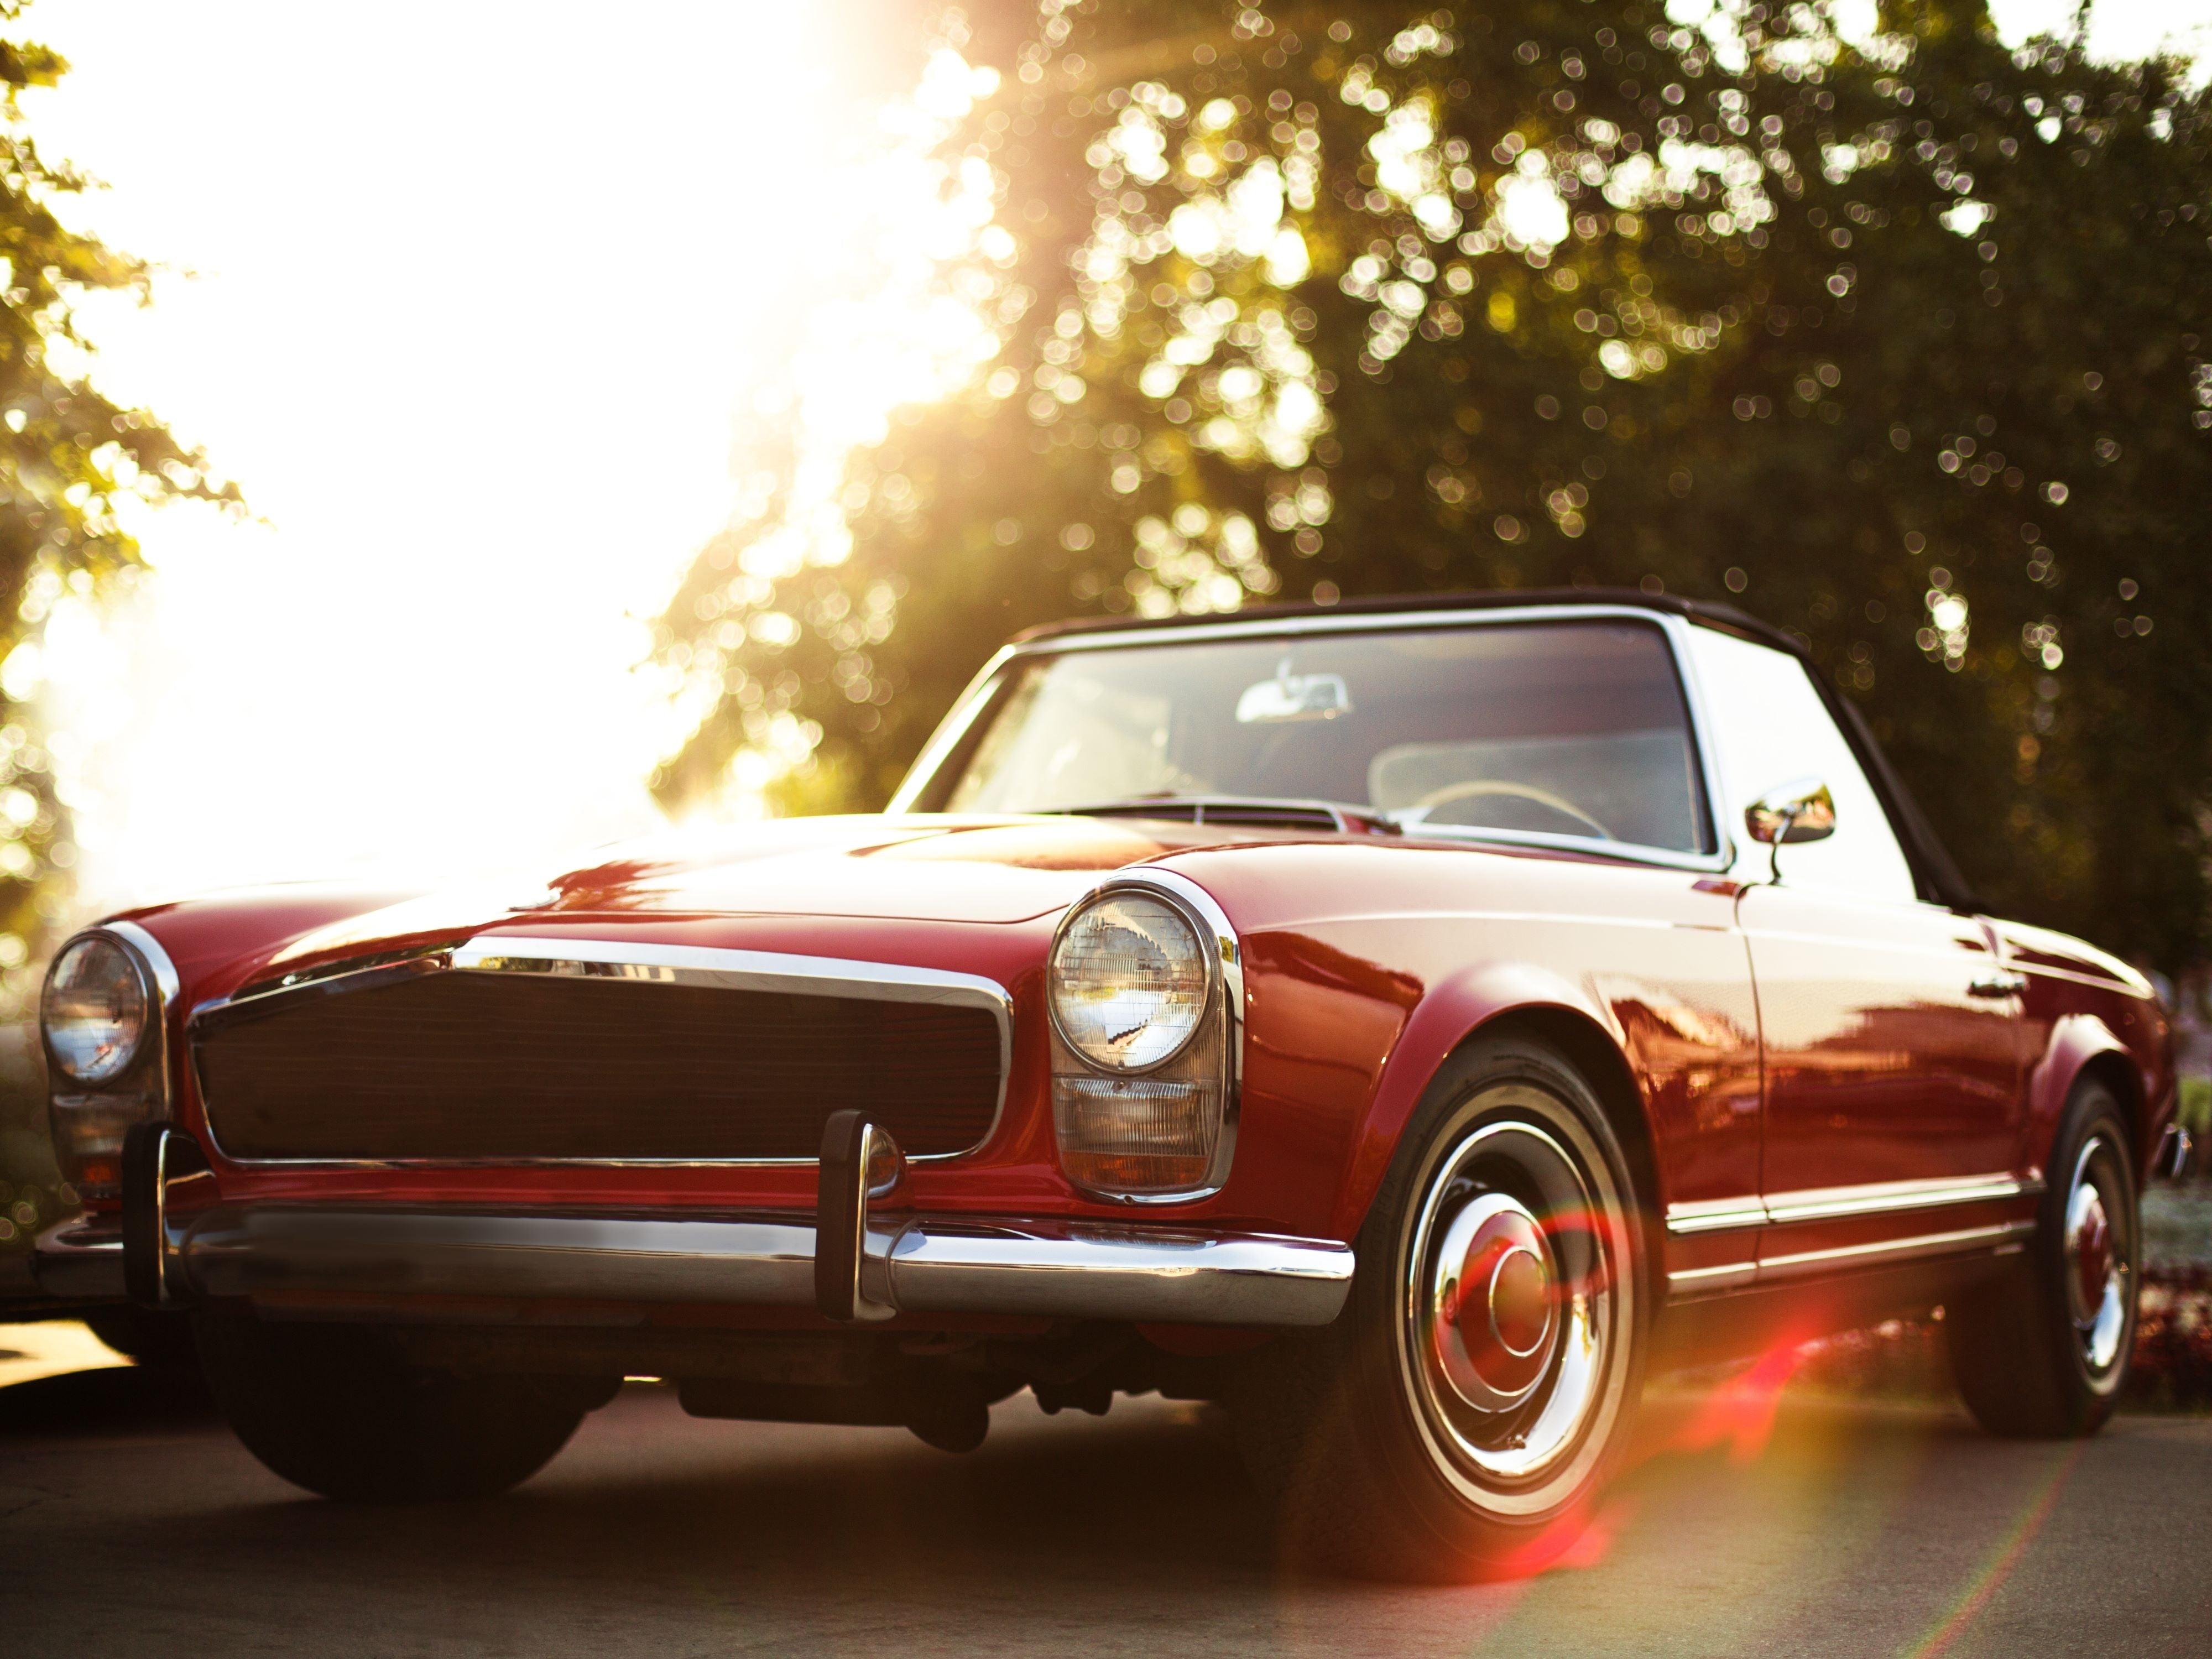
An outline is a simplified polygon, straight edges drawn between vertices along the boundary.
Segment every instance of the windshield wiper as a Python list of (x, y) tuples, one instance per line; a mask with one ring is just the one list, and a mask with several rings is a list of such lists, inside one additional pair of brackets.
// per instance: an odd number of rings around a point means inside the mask
[(1401, 835), (1401, 826), (1380, 809), (1317, 799), (1214, 795), (1187, 796), (1160, 794), (1042, 810), (1052, 815), (1099, 817), (1147, 817), (1205, 824), (1310, 830), (1361, 835)]

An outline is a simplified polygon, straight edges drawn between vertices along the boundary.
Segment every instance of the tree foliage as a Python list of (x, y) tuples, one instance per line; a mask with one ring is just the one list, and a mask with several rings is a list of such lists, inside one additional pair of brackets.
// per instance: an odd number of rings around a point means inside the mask
[[(89, 292), (118, 289), (147, 298), (150, 267), (64, 225), (55, 205), (91, 187), (82, 172), (40, 154), (21, 104), (25, 89), (53, 87), (69, 69), (58, 54), (21, 36), (23, 0), (0, 0), (0, 660), (32, 637), (63, 592), (94, 595), (140, 564), (140, 549), (117, 514), (125, 500), (157, 502), (185, 496), (237, 506), (236, 489), (208, 479), (202, 454), (180, 444), (150, 412), (118, 406), (91, 384), (91, 343), (79, 330), (75, 307)], [(74, 854), (35, 711), (0, 691), (0, 978), (35, 955), (42, 933), (60, 915)]]
[(944, 271), (945, 287), (998, 331), (997, 360), (957, 396), (904, 411), (847, 470), (840, 533), (810, 544), (765, 508), (707, 548), (662, 623), (662, 652), (714, 692), (697, 732), (655, 780), (671, 802), (711, 791), (746, 748), (780, 754), (786, 805), (879, 803), (967, 677), (1008, 633), (1071, 613), (1225, 611), (1257, 601), (1468, 587), (1626, 586), (1734, 600), (1806, 638), (1821, 670), (1859, 702), (1990, 904), (2173, 967), (2211, 945), (2212, 681), (2197, 632), (2212, 616), (2212, 568), (2193, 541), (2211, 506), (2212, 106), (2168, 63), (2100, 66), (2058, 40), (2003, 48), (1978, 0), (1889, 4), (1875, 35), (1846, 43), (1819, 8), (1741, 3), (1686, 26), (1640, 0), (1512, 0), (1459, 13), (1352, 1), (1321, 8), (1048, 0), (971, 14), (963, 51), (1002, 73), (947, 145), (948, 177), (985, 178), (994, 220)]

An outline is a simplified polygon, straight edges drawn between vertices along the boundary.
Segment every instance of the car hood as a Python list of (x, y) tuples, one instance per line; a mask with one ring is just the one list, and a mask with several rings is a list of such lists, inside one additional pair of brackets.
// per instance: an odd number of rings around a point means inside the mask
[(1103, 873), (1183, 851), (1279, 838), (1255, 830), (1061, 817), (986, 818), (870, 816), (778, 820), (741, 828), (682, 831), (611, 849), (595, 861), (552, 876), (430, 894), (314, 928), (267, 959), (275, 969), (462, 937), (494, 927), (525, 927), (568, 919), (663, 921), (719, 916), (811, 917), (1012, 925), (1051, 914), (1075, 900)]

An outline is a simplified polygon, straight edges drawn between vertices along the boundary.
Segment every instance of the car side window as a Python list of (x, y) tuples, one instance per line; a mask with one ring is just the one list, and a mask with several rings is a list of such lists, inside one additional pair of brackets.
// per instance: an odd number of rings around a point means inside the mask
[(1753, 801), (1783, 783), (1813, 776), (1827, 784), (1836, 805), (1836, 830), (1826, 840), (1784, 846), (1780, 854), (1783, 884), (1888, 902), (1910, 902), (1917, 896), (1911, 870), (1877, 794), (1812, 682), (1807, 666), (1793, 655), (1704, 627), (1688, 629), (1692, 663), (1699, 681), (1720, 775), (1714, 787), (1722, 821), (1738, 846), (1737, 873), (1764, 880), (1768, 868), (1769, 848), (1749, 839), (1744, 826), (1744, 811)]

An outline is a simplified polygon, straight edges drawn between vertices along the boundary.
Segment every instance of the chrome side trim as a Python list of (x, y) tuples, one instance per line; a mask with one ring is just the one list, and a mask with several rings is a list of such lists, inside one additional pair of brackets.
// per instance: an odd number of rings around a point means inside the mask
[(2045, 979), (2079, 985), (2110, 993), (2134, 996), (2142, 1000), (2150, 1000), (2150, 994), (2138, 992), (2130, 985), (2092, 973), (2055, 966), (2021, 963), (2015, 960), (2008, 963), (2008, 966), (2030, 979)]
[[(418, 974), (451, 971), (534, 975), (981, 1007), (992, 1013), (999, 1035), (999, 1079), (992, 1118), (974, 1146), (958, 1152), (913, 1156), (907, 1161), (923, 1164), (969, 1156), (989, 1142), (1003, 1122), (1011, 1077), (1013, 1021), (1012, 999), (1002, 984), (981, 975), (872, 961), (643, 942), (484, 933), (444, 951), (326, 974), (236, 999), (203, 1004), (191, 1013), (192, 1024), (245, 1017), (288, 999), (337, 994)], [(213, 1103), (208, 1103), (208, 1139), (216, 1154), (241, 1166), (331, 1169), (596, 1167), (599, 1168), (748, 1168), (812, 1165), (813, 1158), (723, 1159), (525, 1158), (491, 1159), (411, 1158), (358, 1159), (237, 1158), (222, 1148)]]
[(1666, 1214), (1667, 1230), (1671, 1235), (1682, 1236), (1765, 1224), (1767, 1212), (1756, 1194), (1743, 1197), (1683, 1202), (1668, 1205)]
[(1667, 1275), (1671, 1299), (1678, 1299), (1698, 1295), (1713, 1294), (1751, 1285), (1757, 1278), (1756, 1262), (1741, 1262), (1698, 1268), (1672, 1271)]
[(1984, 1226), (1893, 1240), (1765, 1258), (1758, 1265), (1757, 1281), (1760, 1283), (1817, 1273), (1836, 1268), (1881, 1265), (2003, 1245), (2033, 1233), (2037, 1224), (2032, 1220), (2014, 1220)]
[(1802, 1189), (1790, 1194), (1767, 1196), (1766, 1209), (1771, 1222), (1785, 1224), (1893, 1212), (2038, 1195), (2045, 1189), (2041, 1180), (2025, 1180), (2005, 1173), (1973, 1177), (1906, 1181), (1821, 1189)]
[[(1207, 963), (1212, 995), (1218, 1000), (1222, 1056), (1222, 1121), (1212, 1158), (1203, 1182), (1193, 1189), (1165, 1194), (1131, 1194), (1084, 1188), (1068, 1179), (1088, 1196), (1120, 1205), (1143, 1206), (1190, 1203), (1215, 1194), (1226, 1184), (1234, 1158), (1240, 1118), (1247, 992), (1239, 939), (1225, 912), (1203, 886), (1178, 872), (1159, 867), (1141, 867), (1112, 873), (1099, 881), (1065, 911), (1051, 949), (1057, 951), (1060, 931), (1087, 905), (1108, 892), (1134, 889), (1165, 899), (1191, 922), (1201, 939), (1213, 942)], [(1048, 1019), (1055, 1048), (1065, 1051), (1072, 1065), (1085, 1065), (1059, 1036), (1048, 995)], [(1115, 1075), (1085, 1066), (1097, 1075)]]
[[(179, 1237), (175, 1267), (199, 1295), (220, 1297), (305, 1291), (813, 1307), (815, 1231), (811, 1218), (775, 1215), (633, 1216), (370, 1209), (270, 1204), (217, 1206), (193, 1216)], [(1265, 1326), (1326, 1325), (1340, 1311), (1352, 1277), (1354, 1253), (1336, 1241), (1059, 1221), (939, 1216), (868, 1228), (862, 1273), (866, 1295), (907, 1313), (1001, 1313), (1054, 1317)]]
[(2021, 1241), (2036, 1230), (2034, 1220), (2018, 1219), (1989, 1225), (1836, 1248), (1765, 1257), (1761, 1260), (1668, 1272), (1669, 1301), (1680, 1301), (1860, 1267), (1875, 1267), (1989, 1249), (2001, 1254), (2021, 1249)]
[(1973, 1177), (1916, 1180), (1795, 1191), (1788, 1194), (1677, 1203), (1668, 1206), (1666, 1218), (1668, 1234), (1680, 1236), (1770, 1224), (1780, 1224), (1872, 1215), (2039, 1195), (2045, 1190), (2042, 1180), (1993, 1174)]

